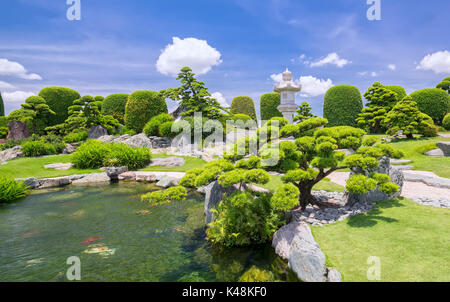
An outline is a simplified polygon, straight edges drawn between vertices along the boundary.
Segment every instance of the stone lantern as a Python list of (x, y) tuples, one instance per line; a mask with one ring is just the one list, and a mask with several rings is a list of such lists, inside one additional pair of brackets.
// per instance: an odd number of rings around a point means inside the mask
[(280, 93), (281, 100), (280, 104), (277, 108), (289, 122), (291, 125), (293, 122), (293, 117), (299, 107), (295, 103), (295, 94), (301, 90), (301, 85), (297, 84), (292, 81), (292, 73), (286, 67), (286, 71), (282, 75), (282, 83), (276, 84), (274, 90)]

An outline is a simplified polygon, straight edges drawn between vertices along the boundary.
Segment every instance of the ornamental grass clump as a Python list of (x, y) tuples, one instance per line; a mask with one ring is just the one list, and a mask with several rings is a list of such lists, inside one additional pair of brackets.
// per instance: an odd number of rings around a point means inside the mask
[(10, 177), (0, 176), (0, 203), (9, 203), (26, 196), (29, 190), (29, 188), (24, 182), (20, 181), (16, 181)]

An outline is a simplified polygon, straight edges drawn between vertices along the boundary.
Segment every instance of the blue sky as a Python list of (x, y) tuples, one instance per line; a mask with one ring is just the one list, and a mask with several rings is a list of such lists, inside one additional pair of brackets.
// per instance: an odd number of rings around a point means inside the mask
[(83, 94), (107, 96), (112, 93), (130, 93), (136, 89), (158, 90), (179, 86), (172, 73), (176, 64), (192, 65), (203, 74), (198, 77), (206, 83), (212, 93), (230, 103), (234, 96), (247, 95), (252, 97), (259, 108), (260, 94), (273, 91), (274, 78), (288, 66), (296, 80), (303, 84), (305, 90), (297, 96), (297, 102), (307, 101), (311, 103), (316, 114), (322, 115), (323, 94), (331, 85), (350, 84), (357, 86), (363, 92), (374, 82), (402, 85), (408, 92), (433, 87), (443, 78), (450, 75), (450, 41), (448, 37), (450, 0), (413, 1), (409, 0), (381, 0), (381, 21), (369, 21), (365, 14), (370, 7), (365, 0), (324, 0), (320, 1), (280, 0), (193, 0), (189, 1), (117, 0), (81, 0), (81, 21), (68, 21), (66, 0), (8, 0), (0, 3), (0, 90), (5, 100), (7, 113), (19, 107), (28, 95), (37, 94), (41, 88), (48, 86), (63, 86), (72, 88)]

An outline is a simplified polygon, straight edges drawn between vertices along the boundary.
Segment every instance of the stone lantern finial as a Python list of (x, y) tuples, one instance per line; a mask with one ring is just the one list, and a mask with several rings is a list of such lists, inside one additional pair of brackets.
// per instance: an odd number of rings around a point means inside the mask
[(280, 93), (280, 104), (277, 108), (290, 123), (294, 122), (293, 121), (293, 117), (298, 107), (295, 103), (295, 94), (301, 90), (301, 85), (292, 81), (292, 74), (286, 66), (286, 70), (282, 74), (282, 82), (275, 85), (274, 90)]

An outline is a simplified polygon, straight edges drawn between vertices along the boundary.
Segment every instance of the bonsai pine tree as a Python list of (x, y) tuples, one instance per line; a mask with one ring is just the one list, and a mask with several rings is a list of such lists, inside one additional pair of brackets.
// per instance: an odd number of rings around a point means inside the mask
[(364, 127), (369, 129), (370, 133), (384, 133), (387, 129), (383, 126), (383, 122), (387, 114), (392, 108), (395, 104), (397, 100), (397, 94), (393, 91), (386, 88), (381, 84), (379, 82), (375, 82), (368, 90), (363, 96), (369, 101), (367, 104), (367, 108), (364, 108), (356, 120), (359, 126)]
[(423, 134), (427, 129), (435, 127), (432, 119), (427, 115), (421, 112), (420, 111), (417, 106), (417, 103), (413, 101), (411, 97), (407, 96), (401, 101), (396, 104), (393, 108), (387, 115), (384, 121), (384, 123), (388, 129), (387, 134), (391, 135), (396, 133), (401, 129), (408, 138), (412, 139), (414, 134)]
[[(300, 206), (304, 208), (309, 204), (319, 203), (312, 194), (313, 187), (322, 180), (335, 171), (348, 168), (357, 170), (359, 168), (365, 171), (375, 169), (378, 165), (380, 157), (387, 156), (397, 158), (402, 156), (401, 152), (394, 150), (391, 146), (383, 144), (372, 146), (362, 146), (362, 137), (366, 134), (363, 130), (347, 126), (341, 126), (320, 129), (327, 124), (327, 120), (322, 118), (312, 118), (295, 125), (286, 125), (281, 130), (281, 136), (292, 136), (296, 138), (295, 142), (283, 141), (277, 144), (271, 143), (259, 148), (258, 155), (261, 159), (261, 165), (265, 170), (286, 173), (282, 178), (283, 183), (293, 185), (298, 189)], [(358, 179), (347, 182), (347, 190), (352, 193), (364, 193), (379, 187), (381, 191), (392, 192), (396, 185), (374, 175), (366, 176), (358, 174)], [(227, 156), (228, 159), (241, 158), (248, 150), (247, 146), (237, 145), (234, 153), (241, 152), (241, 156)], [(347, 156), (337, 149), (350, 148), (355, 150), (355, 154)], [(283, 187), (278, 190), (284, 190), (287, 188)]]
[(307, 102), (303, 102), (301, 103), (303, 104), (299, 105), (299, 109), (297, 110), (297, 114), (293, 119), (294, 122), (302, 122), (310, 118), (316, 118), (317, 116), (311, 113), (312, 108)]
[(45, 100), (41, 97), (37, 96), (31, 96), (25, 100), (25, 103), (21, 105), (21, 110), (25, 119), (30, 121), (32, 128), (32, 132), (36, 134), (45, 126), (45, 122), (48, 116), (55, 115), (55, 112), (51, 110), (49, 106), (47, 105)]
[(450, 94), (450, 77), (446, 77), (448, 78), (445, 78), (435, 87), (446, 91)]
[(186, 110), (181, 114), (184, 116), (193, 116), (195, 112), (202, 112), (203, 116), (210, 119), (218, 119), (225, 115), (221, 112), (227, 110), (222, 107), (216, 99), (212, 98), (204, 82), (198, 81), (195, 77), (195, 75), (190, 67), (184, 67), (178, 75), (177, 80), (180, 80), (182, 85), (177, 88), (172, 88), (165, 90), (163, 90), (159, 93), (166, 98), (169, 98), (180, 103), (178, 105)]

